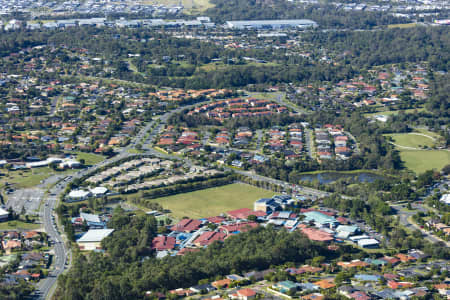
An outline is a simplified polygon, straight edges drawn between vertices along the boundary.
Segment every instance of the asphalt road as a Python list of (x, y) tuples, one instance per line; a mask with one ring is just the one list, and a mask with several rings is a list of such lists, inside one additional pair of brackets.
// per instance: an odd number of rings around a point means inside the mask
[(51, 195), (45, 199), (44, 205), (42, 209), (42, 218), (45, 230), (49, 237), (49, 239), (54, 246), (53, 249), (54, 255), (53, 260), (52, 269), (48, 277), (40, 281), (36, 291), (34, 294), (34, 299), (46, 299), (50, 297), (53, 291), (52, 289), (56, 282), (59, 275), (62, 274), (66, 266), (69, 251), (64, 242), (62, 237), (57, 228), (56, 222), (53, 214), (53, 210), (58, 200), (56, 195), (62, 192), (66, 184), (56, 186), (50, 190), (50, 193), (55, 195)]
[(267, 182), (281, 186), (285, 188), (289, 188), (296, 191), (297, 193), (310, 195), (317, 198), (322, 198), (330, 195), (330, 193), (298, 185), (293, 184), (283, 181), (263, 176), (247, 171), (242, 171), (233, 169), (236, 173), (244, 175), (251, 178), (255, 180)]
[(391, 207), (395, 210), (397, 215), (399, 218), (400, 223), (408, 229), (413, 230), (419, 230), (422, 234), (425, 239), (432, 243), (443, 242), (448, 246), (450, 247), (450, 243), (442, 240), (431, 234), (430, 232), (426, 231), (415, 224), (409, 221), (409, 218), (416, 214), (416, 211), (412, 211), (404, 210), (404, 205), (400, 205), (399, 204), (395, 205), (391, 205)]
[[(80, 170), (57, 183), (49, 192), (49, 196), (44, 199), (45, 203), (42, 207), (42, 220), (46, 231), (50, 238), (54, 243), (54, 261), (53, 268), (48, 277), (40, 281), (34, 294), (34, 299), (46, 299), (50, 298), (52, 294), (59, 275), (63, 273), (68, 263), (69, 250), (64, 243), (61, 233), (58, 231), (53, 212), (58, 200), (68, 183), (76, 178), (80, 178), (96, 171), (97, 169), (127, 157), (140, 155), (127, 152), (136, 147), (136, 145), (142, 142), (145, 155), (151, 154), (157, 157), (183, 160), (192, 163), (187, 159), (161, 153), (151, 148), (151, 144), (171, 115), (186, 109), (194, 108), (198, 103), (190, 105), (181, 107), (166, 113), (153, 120), (143, 127), (133, 139), (128, 146), (124, 148), (115, 156), (86, 169)], [(328, 193), (313, 189), (290, 184), (285, 182), (243, 171), (236, 171), (257, 180), (269, 182), (283, 186), (286, 188), (292, 188), (300, 192), (306, 193), (316, 197), (325, 197)], [(49, 182), (54, 183), (53, 179)], [(282, 101), (280, 96), (279, 101)]]
[[(54, 258), (51, 271), (48, 277), (40, 281), (33, 295), (33, 299), (47, 299), (51, 298), (58, 276), (62, 274), (68, 262), (69, 250), (64, 243), (63, 237), (58, 230), (53, 211), (57, 203), (58, 199), (63, 192), (69, 182), (76, 178), (80, 178), (93, 172), (102, 167), (124, 158), (135, 155), (128, 152), (128, 150), (134, 148), (147, 134), (155, 124), (156, 119), (144, 126), (132, 141), (129, 146), (125, 147), (120, 153), (112, 158), (103, 161), (98, 164), (86, 169), (80, 170), (74, 174), (69, 176), (62, 180), (49, 190), (49, 196), (44, 199), (44, 204), (42, 207), (41, 215), (45, 230), (53, 244)], [(183, 107), (160, 116), (160, 120), (166, 122), (172, 113), (177, 112), (190, 107)], [(156, 133), (155, 129), (150, 132), (150, 136), (154, 137)], [(48, 183), (55, 183), (52, 178)], [(161, 153), (155, 152), (161, 155)]]

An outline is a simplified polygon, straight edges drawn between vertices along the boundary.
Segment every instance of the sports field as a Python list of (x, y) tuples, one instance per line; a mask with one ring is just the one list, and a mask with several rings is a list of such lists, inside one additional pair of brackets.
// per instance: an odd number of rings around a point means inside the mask
[(192, 14), (198, 12), (202, 12), (210, 8), (214, 7), (214, 4), (210, 3), (209, 0), (155, 0), (146, 0), (141, 3), (148, 4), (157, 5), (176, 6), (181, 5), (185, 8), (184, 12), (188, 14)]
[(400, 156), (405, 165), (405, 167), (419, 174), (431, 169), (441, 170), (445, 165), (450, 164), (450, 152), (443, 150), (400, 150)]
[(192, 218), (200, 218), (214, 216), (218, 215), (227, 211), (242, 208), (253, 208), (254, 201), (258, 199), (275, 195), (273, 192), (245, 184), (236, 183), (219, 187), (211, 188), (193, 192), (158, 198), (151, 200), (160, 204), (163, 208), (171, 210), (173, 218), (179, 219), (185, 216)]
[[(386, 135), (392, 137), (392, 140), (393, 138), (395, 144), (401, 146), (399, 147), (404, 147), (415, 148), (420, 149), (424, 147), (424, 146), (431, 147), (435, 144), (435, 138), (429, 135), (422, 133), (418, 133), (412, 132), (414, 133), (408, 133), (392, 134)], [(413, 149), (408, 149), (411, 150), (415, 150)]]
[(405, 167), (413, 171), (418, 174), (431, 169), (441, 170), (445, 165), (450, 164), (450, 152), (445, 150), (427, 150), (432, 147), (440, 144), (441, 137), (436, 133), (423, 129), (418, 129), (410, 133), (391, 134), (385, 135), (392, 138), (395, 148), (400, 152), (400, 156), (403, 162)]

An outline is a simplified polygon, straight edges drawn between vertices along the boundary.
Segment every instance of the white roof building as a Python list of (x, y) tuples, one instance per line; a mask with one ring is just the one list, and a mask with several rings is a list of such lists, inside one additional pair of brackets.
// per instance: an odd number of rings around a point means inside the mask
[(81, 218), (87, 222), (89, 222), (100, 223), (101, 221), (98, 215), (97, 215), (86, 213), (81, 212), (80, 215)]
[(30, 168), (39, 167), (43, 167), (51, 164), (52, 163), (59, 163), (63, 160), (61, 158), (51, 157), (50, 157), (46, 159), (47, 160), (32, 162), (26, 163), (26, 167)]
[(79, 161), (71, 159), (67, 160), (66, 160), (60, 163), (59, 166), (61, 168), (66, 168), (64, 167), (73, 168), (80, 167), (81, 165), (81, 163)]
[(6, 210), (0, 207), (0, 221), (3, 221), (8, 220), (9, 214), (10, 213)]
[(297, 20), (254, 20), (232, 21), (227, 21), (226, 26), (231, 29), (274, 29), (293, 28), (297, 28), (318, 27), (317, 23), (311, 20), (303, 19), (299, 19)]
[(81, 238), (77, 240), (77, 243), (81, 251), (82, 250), (101, 250), (101, 241), (108, 236), (115, 230), (113, 229), (92, 229), (88, 231), (81, 237)]
[(359, 235), (357, 236), (353, 236), (349, 238), (352, 242), (355, 242), (360, 240), (369, 239), (369, 236), (367, 235)]
[(90, 191), (80, 190), (73, 190), (67, 195), (66, 199), (70, 202), (71, 201), (82, 201), (88, 198), (91, 194), (91, 192)]
[(360, 239), (362, 240), (358, 240), (358, 246), (359, 246), (363, 248), (378, 248), (379, 246), (379, 242), (377, 240), (373, 239)]
[(450, 205), (450, 194), (445, 194), (441, 196), (440, 201), (448, 205)]
[(100, 196), (106, 194), (108, 191), (109, 190), (105, 187), (96, 187), (90, 190), (90, 192), (95, 196)]

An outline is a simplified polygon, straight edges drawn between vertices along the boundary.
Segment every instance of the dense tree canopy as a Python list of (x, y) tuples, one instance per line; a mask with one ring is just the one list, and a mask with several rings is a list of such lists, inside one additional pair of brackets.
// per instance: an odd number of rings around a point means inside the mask
[(340, 253), (331, 252), (321, 245), (312, 242), (298, 232), (290, 233), (269, 228), (260, 228), (228, 238), (224, 243), (215, 242), (206, 249), (183, 256), (167, 257), (163, 259), (157, 259), (140, 250), (150, 247), (151, 237), (155, 228), (152, 217), (131, 217), (119, 211), (114, 217), (111, 224), (117, 229), (115, 233), (103, 243), (106, 249), (106, 254), (92, 253), (86, 256), (82, 254), (75, 254), (72, 268), (67, 275), (62, 275), (59, 281), (60, 285), (57, 294), (59, 299), (143, 299), (146, 290), (159, 290), (163, 291), (180, 287), (187, 287), (197, 284), (200, 279), (211, 279), (235, 272), (239, 273), (250, 270), (260, 270), (288, 262), (302, 263), (317, 256), (332, 258)]

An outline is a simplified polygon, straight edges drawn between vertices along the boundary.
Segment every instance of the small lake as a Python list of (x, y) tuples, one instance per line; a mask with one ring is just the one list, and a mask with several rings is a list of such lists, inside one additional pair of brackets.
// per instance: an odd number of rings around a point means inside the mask
[(383, 176), (368, 172), (349, 173), (331, 172), (321, 172), (323, 173), (311, 174), (306, 174), (301, 176), (299, 180), (306, 181), (311, 181), (318, 180), (320, 184), (325, 184), (330, 183), (342, 178), (349, 179), (357, 180), (359, 182), (367, 182), (371, 183), (378, 179), (383, 179)]

